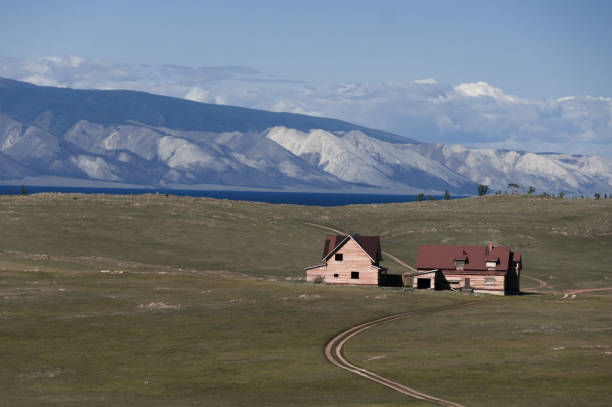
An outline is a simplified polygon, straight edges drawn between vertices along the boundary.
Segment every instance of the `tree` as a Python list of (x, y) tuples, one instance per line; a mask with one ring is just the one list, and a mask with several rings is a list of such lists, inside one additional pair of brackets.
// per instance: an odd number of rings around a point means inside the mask
[(449, 190), (445, 190), (443, 199), (446, 200), (450, 200), (451, 195), (450, 194), (448, 191)]
[(416, 195), (414, 199), (415, 201), (419, 202), (424, 200), (424, 193), (420, 193)]
[(477, 189), (478, 193), (479, 196), (483, 196), (487, 194), (488, 190), (488, 185), (486, 185), (480, 184)]
[(528, 192), (527, 190), (528, 195), (532, 195), (535, 191), (536, 190), (534, 186), (529, 186)]
[(559, 194), (559, 198), (563, 199), (565, 194), (564, 192), (560, 192)]
[(21, 185), (19, 193), (21, 195), (25, 195), (27, 194), (25, 188), (25, 186)]
[(594, 197), (597, 201), (598, 200), (602, 197), (601, 196), (597, 191), (594, 195)]
[(516, 191), (519, 187), (519, 185), (515, 183), (508, 183), (508, 188), (510, 188), (511, 189), (513, 194), (517, 192)]

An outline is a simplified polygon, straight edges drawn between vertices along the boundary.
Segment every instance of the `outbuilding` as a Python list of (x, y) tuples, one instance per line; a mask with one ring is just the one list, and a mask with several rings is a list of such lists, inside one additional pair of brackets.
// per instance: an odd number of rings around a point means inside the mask
[(496, 247), (491, 244), (486, 246), (422, 245), (418, 247), (416, 264), (417, 272), (411, 274), (413, 287), (421, 289), (434, 289), (438, 290), (451, 289), (504, 295), (511, 294), (518, 294), (520, 290), (520, 275), (522, 268), (522, 261), (521, 254), (513, 252), (509, 247)]
[(318, 282), (332, 284), (370, 285), (374, 286), (381, 285), (387, 270), (379, 264), (382, 259), (380, 240), (378, 236), (363, 236), (355, 234), (347, 235), (327, 235), (324, 244), (321, 264), (305, 268), (307, 282)]

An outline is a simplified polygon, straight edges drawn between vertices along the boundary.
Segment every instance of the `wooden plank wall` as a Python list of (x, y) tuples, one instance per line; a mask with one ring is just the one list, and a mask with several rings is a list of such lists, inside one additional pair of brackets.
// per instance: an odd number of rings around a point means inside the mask
[[(343, 261), (335, 261), (335, 255), (332, 255), (325, 266), (315, 269), (307, 270), (307, 282), (314, 282), (318, 279), (322, 279), (322, 282), (333, 284), (373, 285), (379, 285), (379, 271), (371, 266), (372, 262), (368, 255), (359, 247), (355, 241), (349, 239), (336, 253), (343, 255)], [(351, 272), (359, 271), (359, 279), (351, 279)], [(334, 277), (335, 273), (339, 276)]]

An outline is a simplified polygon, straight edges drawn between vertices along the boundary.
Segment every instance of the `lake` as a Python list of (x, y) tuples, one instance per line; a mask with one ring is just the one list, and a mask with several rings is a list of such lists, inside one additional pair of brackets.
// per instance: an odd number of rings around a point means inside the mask
[[(245, 201), (261, 202), (277, 204), (290, 204), (312, 206), (339, 206), (357, 204), (392, 203), (409, 202), (414, 201), (415, 195), (408, 195), (333, 193), (295, 192), (255, 191), (186, 190), (172, 189), (143, 189), (71, 187), (25, 186), (25, 192), (29, 194), (45, 192), (97, 194), (116, 194), (120, 195), (141, 194), (153, 194), (157, 193), (181, 196), (201, 197)], [(0, 193), (7, 195), (19, 194), (21, 186), (0, 185)], [(437, 200), (442, 199), (442, 196), (432, 196)], [(464, 196), (456, 196), (451, 199), (461, 198)]]

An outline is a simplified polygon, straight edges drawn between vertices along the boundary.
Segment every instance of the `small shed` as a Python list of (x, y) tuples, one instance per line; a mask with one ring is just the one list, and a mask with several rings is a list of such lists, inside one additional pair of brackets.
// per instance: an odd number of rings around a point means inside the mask
[(470, 291), (504, 295), (511, 294), (518, 294), (520, 290), (520, 275), (522, 268), (522, 261), (521, 254), (513, 252), (509, 247), (496, 247), (490, 244), (486, 246), (422, 245), (418, 247), (416, 264), (417, 272), (411, 274), (413, 287), (420, 289), (431, 289), (442, 290), (446, 289)]
[(325, 239), (321, 264), (305, 268), (307, 282), (321, 282), (332, 284), (371, 285), (381, 285), (387, 270), (379, 264), (382, 259), (380, 240), (378, 236), (363, 236), (355, 234), (347, 235), (327, 235)]

